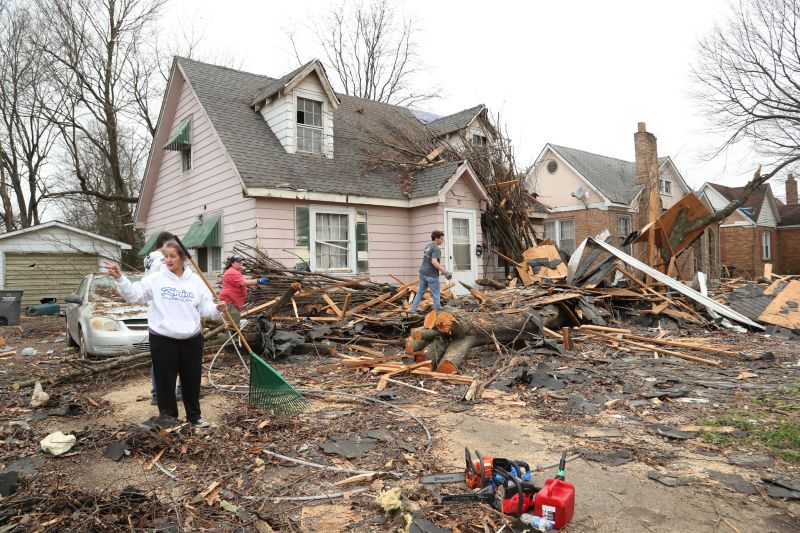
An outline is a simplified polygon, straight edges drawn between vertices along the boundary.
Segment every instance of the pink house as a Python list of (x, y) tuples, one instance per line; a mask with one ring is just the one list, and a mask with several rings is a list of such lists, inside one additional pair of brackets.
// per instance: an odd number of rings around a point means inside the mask
[(488, 261), (479, 219), (489, 197), (467, 161), (439, 162), (402, 171), (382, 163), (382, 154), (398, 140), (424, 136), (439, 141), (486, 143), (496, 138), (483, 105), (441, 118), (396, 106), (334, 93), (321, 63), (317, 59), (278, 79), (176, 57), (164, 99), (136, 213), (136, 225), (145, 230), (147, 241), (139, 255), (149, 252), (156, 234), (165, 229), (183, 237), (204, 271), (219, 271), (224, 257), (238, 241), (253, 245), (290, 267), (298, 266), (343, 275), (368, 275), (377, 280), (391, 281), (390, 274), (410, 280), (416, 277), (422, 250), (434, 229), (446, 231), (444, 261), (456, 278), (470, 282), (482, 275)]

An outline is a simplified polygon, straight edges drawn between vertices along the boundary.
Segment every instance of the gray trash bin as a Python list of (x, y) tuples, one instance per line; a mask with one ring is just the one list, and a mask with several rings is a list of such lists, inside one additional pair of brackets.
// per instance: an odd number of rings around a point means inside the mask
[(20, 320), (21, 301), (23, 293), (23, 290), (0, 290), (0, 326), (19, 324)]

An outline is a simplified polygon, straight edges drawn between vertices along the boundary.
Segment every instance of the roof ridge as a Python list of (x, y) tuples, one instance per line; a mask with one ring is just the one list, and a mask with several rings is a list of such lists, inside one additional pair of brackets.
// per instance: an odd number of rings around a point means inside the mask
[(180, 60), (189, 61), (198, 64), (239, 73), (247, 74), (264, 78), (268, 78), (272, 81), (275, 81), (281, 78), (274, 78), (270, 76), (253, 72), (226, 66), (216, 64), (198, 60), (191, 58), (176, 55), (174, 58), (176, 60)]
[(556, 149), (563, 149), (570, 150), (597, 157), (600, 157), (613, 160), (631, 164), (635, 163), (635, 161), (631, 161), (610, 156), (599, 154), (594, 152), (590, 152), (585, 150), (574, 148), (569, 147), (561, 145), (557, 145), (552, 143), (547, 143), (551, 146)]
[(444, 115), (430, 122), (429, 124), (432, 124), (438, 121), (443, 120), (462, 113), (473, 110), (474, 109), (483, 108), (487, 107), (482, 103), (471, 107), (465, 108), (450, 114)]

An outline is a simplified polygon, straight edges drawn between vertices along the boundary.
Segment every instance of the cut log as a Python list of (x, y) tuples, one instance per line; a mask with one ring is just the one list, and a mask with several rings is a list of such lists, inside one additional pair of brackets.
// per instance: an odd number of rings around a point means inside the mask
[(424, 319), (423, 326), (426, 329), (433, 329), (436, 323), (437, 312), (434, 309), (427, 314)]
[(436, 372), (447, 374), (454, 374), (458, 373), (458, 368), (463, 362), (472, 347), (479, 343), (480, 338), (475, 336), (467, 336), (454, 340), (449, 343), (445, 352), (436, 368)]
[(456, 320), (453, 314), (448, 312), (440, 311), (436, 313), (434, 324), (432, 327), (443, 333), (448, 334), (452, 332), (453, 325)]
[(441, 332), (435, 329), (415, 328), (411, 330), (411, 337), (415, 340), (425, 340), (432, 341), (441, 336)]
[(416, 340), (411, 337), (407, 337), (405, 345), (406, 353), (410, 354), (421, 351), (432, 341), (426, 340)]
[(536, 314), (541, 320), (541, 324), (547, 328), (559, 330), (562, 326), (560, 310), (554, 305), (546, 305), (540, 308), (514, 314), (502, 314), (487, 312), (472, 312), (456, 311), (452, 313), (448, 312), (439, 312), (436, 321), (436, 329), (443, 333), (450, 334), (454, 341), (472, 335), (484, 340), (491, 340), (493, 333), (498, 342), (509, 342), (517, 338), (524, 340), (529, 338), (519, 332), (536, 333), (540, 330), (536, 319), (529, 318), (528, 312)]
[(440, 360), (445, 352), (447, 347), (447, 343), (441, 335), (440, 335), (430, 343), (423, 351), (424, 357), (432, 362), (434, 366), (437, 366)]
[(505, 284), (499, 281), (491, 279), (485, 278), (481, 278), (476, 280), (476, 284), (489, 287), (500, 290), (507, 288)]

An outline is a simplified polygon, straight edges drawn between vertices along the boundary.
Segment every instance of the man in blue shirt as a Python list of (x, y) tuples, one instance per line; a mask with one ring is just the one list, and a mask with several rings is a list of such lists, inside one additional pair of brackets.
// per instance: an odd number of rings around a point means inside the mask
[(419, 272), (420, 282), (417, 293), (411, 305), (410, 312), (415, 313), (427, 289), (430, 290), (435, 310), (441, 310), (439, 275), (443, 274), (448, 280), (452, 278), (452, 274), (441, 264), (441, 251), (440, 247), (444, 241), (444, 232), (438, 230), (434, 230), (431, 235), (432, 242), (427, 245), (423, 251), (423, 257)]

